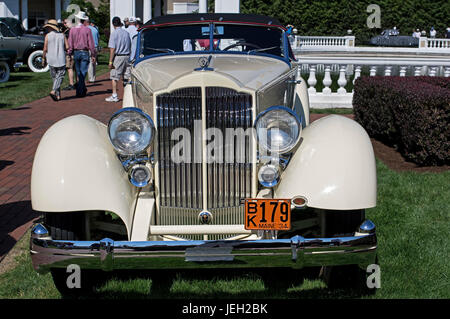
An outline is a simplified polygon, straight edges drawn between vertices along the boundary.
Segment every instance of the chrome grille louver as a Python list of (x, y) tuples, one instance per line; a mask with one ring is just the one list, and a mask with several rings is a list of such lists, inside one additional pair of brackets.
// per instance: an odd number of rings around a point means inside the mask
[[(198, 87), (184, 88), (156, 96), (156, 109), (158, 136), (158, 149), (157, 147), (159, 190), (159, 208), (157, 224), (162, 225), (198, 225), (198, 213), (205, 208), (214, 215), (213, 224), (217, 225), (234, 224), (244, 224), (243, 206), (240, 206), (240, 199), (250, 197), (252, 193), (252, 139), (248, 136), (242, 146), (242, 157), (227, 161), (224, 153), (222, 162), (203, 163), (202, 158), (194, 158), (203, 152), (195, 146), (202, 145), (201, 137), (194, 143), (195, 136), (194, 131), (194, 120), (202, 120), (207, 128), (217, 128), (222, 132), (223, 140), (214, 139), (205, 141), (209, 145), (213, 145), (215, 150), (225, 151), (230, 150), (234, 155), (241, 141), (235, 140), (232, 149), (226, 145), (226, 128), (242, 128), (244, 131), (252, 126), (252, 95), (221, 87), (204, 87), (205, 97), (205, 110), (206, 118), (202, 119), (202, 88)], [(190, 163), (174, 163), (170, 157), (172, 147), (178, 142), (171, 140), (172, 131), (180, 127), (186, 128), (191, 134), (191, 148), (193, 156)], [(206, 177), (202, 179), (202, 165), (206, 165)], [(197, 239), (203, 239), (198, 236), (189, 236), (183, 235), (182, 238)], [(221, 235), (210, 235), (210, 239), (222, 239)], [(206, 180), (206, 192), (203, 191), (203, 180)]]

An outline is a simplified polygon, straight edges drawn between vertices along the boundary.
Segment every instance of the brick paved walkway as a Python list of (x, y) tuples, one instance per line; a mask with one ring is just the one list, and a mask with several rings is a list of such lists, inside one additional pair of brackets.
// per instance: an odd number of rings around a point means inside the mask
[[(43, 98), (17, 108), (8, 110), (0, 110), (0, 261), (31, 226), (32, 222), (39, 217), (39, 213), (32, 210), (30, 199), (30, 184), (31, 170), (35, 151), (42, 136), (51, 125), (59, 120), (71, 115), (84, 114), (106, 123), (114, 111), (121, 107), (121, 103), (108, 103), (103, 100), (111, 93), (110, 84), (107, 74), (100, 77), (95, 84), (88, 85), (88, 96), (82, 99), (74, 98), (75, 92), (71, 91), (67, 92), (63, 91), (63, 101), (55, 102), (49, 97)], [(328, 114), (311, 114), (312, 121)]]
[[(34, 101), (17, 108), (8, 110), (0, 110), (0, 261), (28, 229), (32, 223), (40, 215), (31, 209), (30, 194), (30, 184), (31, 170), (35, 151), (42, 136), (51, 125), (59, 120), (71, 115), (80, 114), (85, 114), (105, 123), (114, 111), (121, 107), (121, 103), (109, 103), (104, 101), (105, 97), (111, 94), (111, 85), (108, 79), (109, 73), (99, 77), (96, 83), (87, 85), (88, 89), (88, 97), (80, 99), (74, 97), (76, 91), (62, 91), (63, 100), (55, 102), (49, 97)], [(120, 97), (123, 92), (119, 92)]]

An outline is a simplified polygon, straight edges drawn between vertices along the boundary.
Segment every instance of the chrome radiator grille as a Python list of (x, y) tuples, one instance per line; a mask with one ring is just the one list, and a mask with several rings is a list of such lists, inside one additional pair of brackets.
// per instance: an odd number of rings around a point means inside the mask
[[(201, 163), (195, 163), (193, 157), (191, 163), (174, 163), (171, 158), (171, 152), (176, 142), (171, 139), (171, 135), (174, 129), (179, 128), (187, 128), (191, 134), (191, 150), (194, 150), (194, 121), (201, 120), (202, 111), (201, 90), (200, 86), (191, 88), (185, 88), (174, 91), (169, 94), (162, 94), (157, 97), (158, 149), (160, 206), (172, 207), (203, 208), (202, 189), (202, 168)], [(197, 145), (199, 141), (195, 141)]]
[[(222, 161), (219, 163), (215, 162), (207, 164), (208, 208), (236, 207), (240, 205), (240, 198), (248, 198), (251, 194), (251, 172), (252, 168), (251, 159), (252, 154), (251, 141), (251, 135), (245, 137), (245, 130), (252, 127), (252, 102), (251, 95), (243, 93), (239, 93), (231, 89), (218, 87), (206, 87), (206, 102), (207, 128), (215, 128), (221, 131), (223, 137), (221, 141), (216, 138), (208, 144), (214, 146), (214, 150), (222, 150)], [(227, 132), (227, 128), (237, 129), (241, 129), (243, 139), (230, 134), (233, 130)]]
[[(198, 213), (205, 208), (213, 213), (213, 224), (244, 224), (243, 208), (240, 204), (240, 198), (251, 197), (252, 183), (252, 139), (248, 137), (241, 141), (234, 137), (231, 148), (227, 134), (227, 128), (235, 129), (242, 128), (242, 132), (251, 127), (253, 122), (252, 113), (252, 95), (221, 87), (208, 87), (204, 88), (205, 96), (205, 110), (206, 118), (202, 118), (202, 88), (198, 87), (185, 88), (162, 94), (156, 97), (156, 109), (158, 136), (158, 146), (157, 150), (159, 186), (159, 202), (158, 225), (192, 225), (198, 224)], [(190, 142), (192, 154), (191, 163), (175, 163), (171, 158), (171, 150), (177, 142), (170, 139), (173, 130), (181, 127), (186, 128), (191, 134)], [(202, 163), (201, 121), (194, 125), (195, 120), (204, 121), (207, 129), (214, 128), (222, 132), (223, 140), (213, 137), (206, 141), (207, 147), (214, 147), (210, 154), (217, 160), (220, 155), (223, 161)], [(206, 165), (206, 176), (202, 176), (202, 165)], [(237, 156), (231, 159), (227, 156), (226, 151)], [(205, 179), (207, 192), (203, 192), (203, 183)], [(200, 128), (200, 132), (195, 137), (194, 131)], [(207, 203), (206, 207), (202, 204)], [(214, 238), (218, 236), (209, 236)]]

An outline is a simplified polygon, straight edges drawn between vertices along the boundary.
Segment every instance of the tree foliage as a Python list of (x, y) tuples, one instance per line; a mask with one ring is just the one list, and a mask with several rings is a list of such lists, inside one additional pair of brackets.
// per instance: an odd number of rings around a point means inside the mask
[[(332, 36), (344, 36), (350, 28), (356, 37), (358, 43), (366, 43), (372, 36), (377, 35), (383, 30), (396, 26), (400, 31), (401, 35), (411, 35), (414, 29), (429, 31), (433, 26), (437, 31), (437, 37), (444, 37), (444, 32), (450, 25), (450, 0), (434, 0), (428, 1), (416, 0), (290, 0), (241, 0), (241, 13), (263, 14), (276, 17), (285, 25), (291, 24), (296, 27), (299, 35), (321, 36), (325, 35)], [(371, 4), (376, 4), (380, 6), (381, 12), (381, 28), (371, 28), (367, 27), (367, 19), (372, 12), (367, 12), (367, 7)]]

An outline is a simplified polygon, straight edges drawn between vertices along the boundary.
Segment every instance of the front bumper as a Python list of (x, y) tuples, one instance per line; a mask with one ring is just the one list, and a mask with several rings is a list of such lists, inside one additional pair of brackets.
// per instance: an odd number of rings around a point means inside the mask
[(247, 268), (282, 267), (301, 268), (311, 266), (323, 266), (356, 264), (363, 267), (375, 262), (377, 245), (375, 226), (369, 220), (361, 225), (360, 230), (355, 236), (331, 238), (305, 238), (301, 236), (295, 236), (289, 239), (260, 240), (182, 241), (114, 241), (110, 239), (105, 239), (98, 241), (76, 241), (52, 240), (43, 226), (39, 224), (33, 228), (30, 248), (33, 265), (36, 271), (44, 273), (53, 268), (64, 268), (71, 264), (77, 264), (83, 269), (102, 269), (106, 271), (118, 269), (160, 269), (219, 268)]

